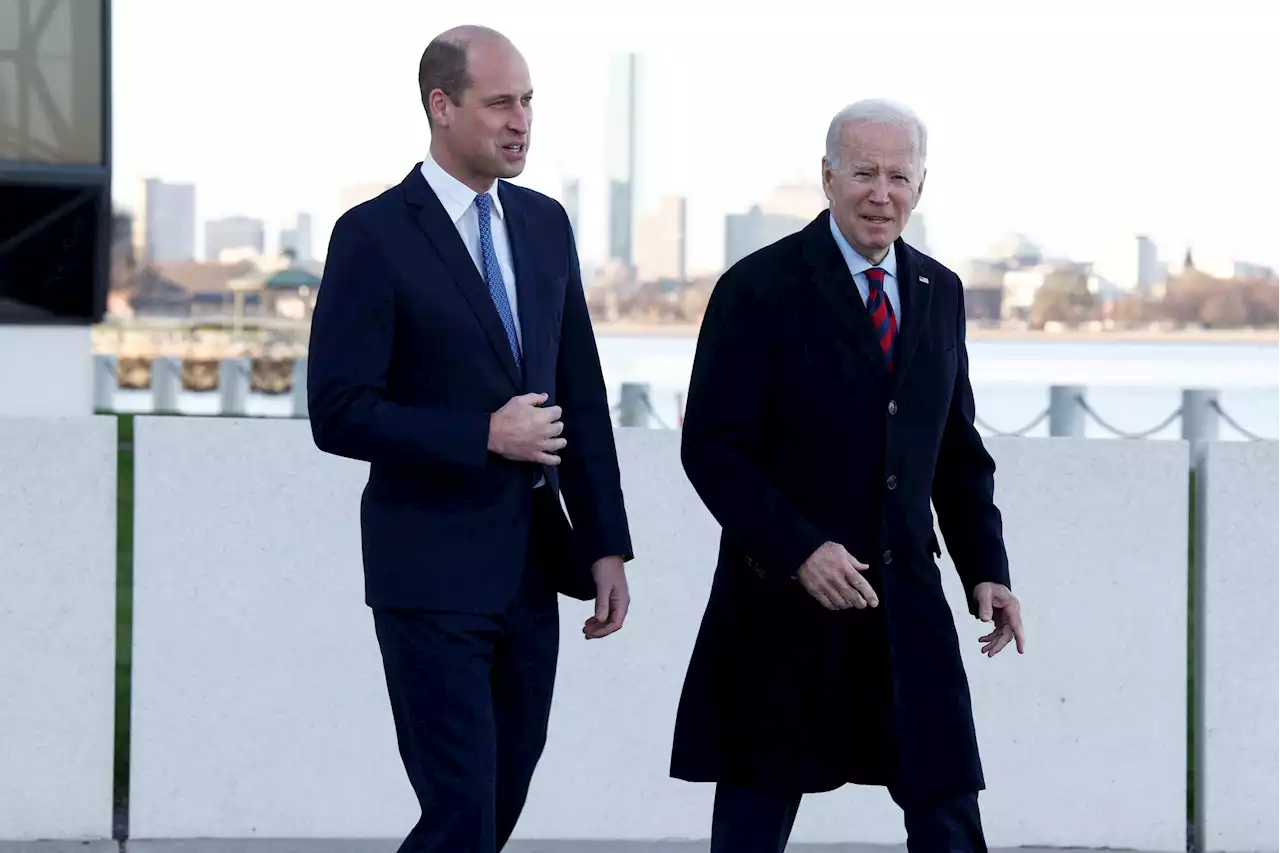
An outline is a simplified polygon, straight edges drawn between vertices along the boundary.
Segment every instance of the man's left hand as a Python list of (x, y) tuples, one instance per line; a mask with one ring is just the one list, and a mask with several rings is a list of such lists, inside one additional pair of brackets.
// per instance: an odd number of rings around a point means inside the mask
[(584, 622), (583, 632), (586, 639), (602, 638), (620, 629), (626, 617), (630, 601), (623, 559), (616, 556), (609, 556), (596, 561), (591, 568), (595, 580), (597, 593), (596, 597), (595, 614)]
[(1016, 640), (1016, 647), (1019, 654), (1023, 654), (1025, 644), (1019, 601), (1005, 585), (992, 582), (985, 582), (977, 585), (973, 594), (978, 607), (978, 617), (981, 621), (994, 623), (995, 630), (979, 639), (984, 645), (981, 652), (991, 658), (998, 653), (1012, 640)]

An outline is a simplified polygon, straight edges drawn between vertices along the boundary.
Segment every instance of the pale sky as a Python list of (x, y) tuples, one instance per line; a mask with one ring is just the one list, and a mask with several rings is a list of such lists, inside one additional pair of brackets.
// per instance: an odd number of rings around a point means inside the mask
[(239, 213), (265, 219), (272, 249), (282, 217), (297, 209), (314, 214), (316, 252), (323, 255), (344, 185), (399, 182), (425, 153), (430, 140), (416, 85), (417, 60), (430, 37), (457, 23), (483, 23), (508, 33), (529, 59), (536, 93), (529, 166), (518, 182), (559, 198), (566, 176), (583, 180), (581, 247), (588, 260), (603, 259), (605, 240), (606, 62), (611, 51), (631, 49), (646, 53), (649, 75), (641, 149), (648, 193), (675, 192), (688, 196), (690, 269), (715, 270), (723, 258), (723, 215), (745, 210), (778, 183), (818, 177), (826, 124), (842, 105), (867, 96), (890, 97), (911, 105), (929, 125), (929, 172), (921, 205), (933, 253), (949, 264), (982, 252), (1004, 232), (1022, 231), (1049, 253), (1090, 260), (1108, 238), (1147, 232), (1166, 260), (1180, 259), (1189, 240), (1200, 254), (1280, 266), (1280, 129), (1274, 53), (1280, 21), (1275, 0), (1014, 0), (885, 2), (895, 17), (864, 14), (870, 3), (763, 3), (793, 14), (755, 14), (695, 0), (644, 2), (645, 17), (586, 15), (587, 3), (444, 2), (428, 0), (114, 0), (114, 194), (120, 205), (133, 206), (136, 180), (149, 176), (197, 184), (197, 246), (203, 247), (204, 220)]

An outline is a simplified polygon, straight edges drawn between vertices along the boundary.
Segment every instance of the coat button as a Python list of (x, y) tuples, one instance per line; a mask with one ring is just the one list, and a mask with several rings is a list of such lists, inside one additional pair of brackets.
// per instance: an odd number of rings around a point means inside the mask
[(891, 416), (897, 413), (898, 407), (896, 401), (892, 400), (888, 402), (888, 411)]
[(891, 564), (892, 560), (892, 550), (885, 550), (882, 556), (882, 560), (885, 565)]
[(889, 490), (893, 490), (897, 488), (898, 482), (896, 475), (891, 475), (887, 478), (886, 485)]

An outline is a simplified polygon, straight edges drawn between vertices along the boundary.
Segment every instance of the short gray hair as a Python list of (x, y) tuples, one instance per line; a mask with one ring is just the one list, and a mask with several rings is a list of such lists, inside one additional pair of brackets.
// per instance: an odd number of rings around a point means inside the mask
[(846, 106), (834, 116), (829, 126), (826, 139), (826, 156), (829, 164), (834, 167), (838, 161), (841, 133), (847, 124), (858, 122), (910, 127), (915, 136), (915, 144), (920, 172), (924, 172), (927, 154), (927, 130), (922, 120), (906, 106), (885, 99), (866, 99)]

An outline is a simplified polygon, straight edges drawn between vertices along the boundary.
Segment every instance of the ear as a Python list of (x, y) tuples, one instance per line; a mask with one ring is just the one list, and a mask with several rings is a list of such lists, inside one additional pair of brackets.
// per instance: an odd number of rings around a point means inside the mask
[(824, 192), (829, 202), (833, 200), (832, 183), (834, 175), (834, 169), (828, 158), (824, 155), (821, 162), (821, 181)]
[(428, 105), (433, 125), (441, 127), (448, 127), (450, 123), (452, 103), (443, 90), (437, 88), (431, 91), (428, 97)]
[(914, 210), (918, 204), (922, 196), (926, 178), (927, 178), (927, 168), (922, 175), (915, 194), (915, 199), (911, 209)]

